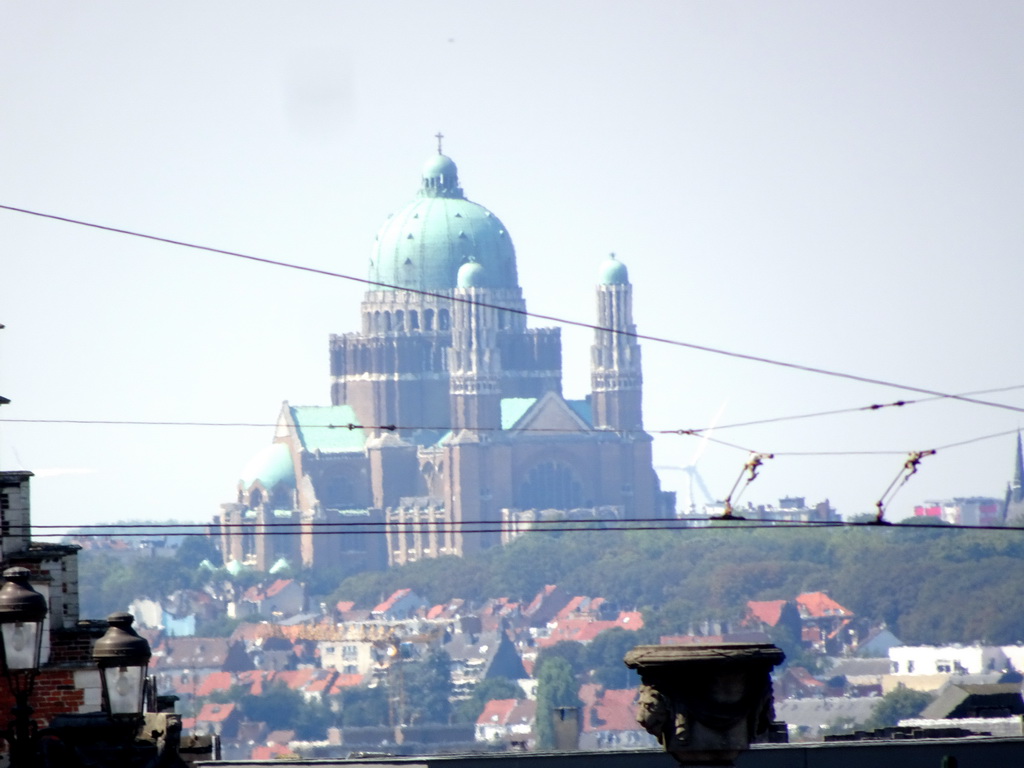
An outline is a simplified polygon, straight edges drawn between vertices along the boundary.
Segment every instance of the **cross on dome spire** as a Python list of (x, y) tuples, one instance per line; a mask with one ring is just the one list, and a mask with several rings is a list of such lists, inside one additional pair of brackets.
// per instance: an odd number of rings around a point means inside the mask
[(443, 133), (439, 132), (434, 136), (437, 140), (437, 147), (438, 154), (442, 154), (442, 141), (444, 137)]

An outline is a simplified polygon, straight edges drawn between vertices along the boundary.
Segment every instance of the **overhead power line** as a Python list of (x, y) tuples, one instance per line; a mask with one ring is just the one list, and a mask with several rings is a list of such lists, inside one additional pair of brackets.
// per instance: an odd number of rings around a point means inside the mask
[[(935, 522), (896, 523), (873, 520), (865, 522), (785, 520), (734, 516), (709, 516), (680, 519), (608, 520), (552, 520), (538, 528), (528, 529), (502, 522), (475, 521), (426, 523), (367, 522), (342, 524), (314, 523), (309, 535), (380, 535), (389, 527), (400, 528), (405, 533), (419, 534), (474, 533), (516, 533), (521, 535), (550, 532), (567, 533), (649, 531), (690, 531), (792, 528), (816, 529), (825, 528), (861, 528), (891, 530), (917, 530), (922, 529), (1024, 532), (1024, 527), (993, 525), (970, 525)], [(67, 526), (31, 526), (40, 529), (65, 528), (65, 532), (34, 533), (33, 538), (64, 538), (68, 539), (182, 537), (196, 536), (209, 537), (218, 535), (194, 529), (216, 527), (208, 524), (166, 525), (172, 529), (183, 529), (161, 533), (135, 532), (66, 532)], [(301, 523), (281, 523), (269, 524), (247, 523), (243, 525), (254, 530), (273, 526), (271, 530), (258, 530), (261, 536), (296, 536), (301, 530)], [(75, 526), (75, 531), (81, 528), (94, 528), (98, 526)], [(162, 527), (141, 525), (138, 527), (157, 529)], [(234, 535), (247, 531), (231, 530)], [(130, 527), (113, 525), (117, 529)]]
[(406, 291), (420, 295), (484, 307), (560, 324), (620, 335), (632, 338), (804, 372), (957, 400), (969, 403), (1024, 413), (1024, 408), (996, 402), (949, 394), (932, 389), (903, 384), (882, 379), (778, 360), (757, 355), (730, 351), (704, 345), (619, 329), (600, 326), (591, 323), (453, 296), (448, 294), (405, 287), (331, 271), (184, 241), (13, 206), (0, 204), (0, 209), (99, 230), (232, 257), (258, 263), (341, 279), (377, 288)]

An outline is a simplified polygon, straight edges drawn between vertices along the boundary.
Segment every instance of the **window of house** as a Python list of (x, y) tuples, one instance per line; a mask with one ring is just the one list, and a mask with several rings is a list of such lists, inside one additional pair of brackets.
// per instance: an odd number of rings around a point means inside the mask
[(357, 658), (358, 654), (358, 650), (356, 645), (345, 645), (342, 649), (342, 655), (343, 659), (348, 660), (352, 660)]

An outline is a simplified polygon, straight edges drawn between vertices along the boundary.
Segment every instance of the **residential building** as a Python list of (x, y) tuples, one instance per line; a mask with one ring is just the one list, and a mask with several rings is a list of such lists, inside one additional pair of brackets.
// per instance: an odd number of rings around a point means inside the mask
[(638, 692), (637, 688), (619, 689), (605, 689), (595, 684), (582, 685), (579, 694), (583, 706), (579, 749), (584, 750), (628, 750), (645, 748), (656, 749), (658, 744), (654, 737), (647, 733), (637, 722), (637, 702)]
[(905, 676), (924, 675), (980, 674), (987, 672), (1003, 671), (1010, 667), (1009, 657), (1003, 647), (995, 646), (971, 646), (952, 645), (948, 646), (899, 646), (888, 649), (892, 674)]
[(980, 526), (998, 525), (1005, 521), (1005, 501), (992, 497), (956, 497), (951, 499), (926, 501), (914, 507), (914, 516), (918, 518), (934, 518), (953, 525)]
[(518, 744), (523, 747), (532, 746), (534, 738), (534, 729), (536, 714), (536, 701), (528, 699), (496, 699), (487, 702), (483, 711), (476, 721), (475, 732), (475, 741), (506, 745)]

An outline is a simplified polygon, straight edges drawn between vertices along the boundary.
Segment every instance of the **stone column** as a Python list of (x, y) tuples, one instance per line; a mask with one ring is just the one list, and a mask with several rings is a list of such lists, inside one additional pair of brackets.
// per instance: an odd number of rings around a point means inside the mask
[(625, 655), (626, 666), (639, 672), (641, 682), (637, 720), (683, 766), (732, 766), (738, 754), (769, 731), (774, 715), (770, 671), (786, 658), (780, 649), (770, 644), (725, 643), (717, 645), (667, 646), (638, 646)]

